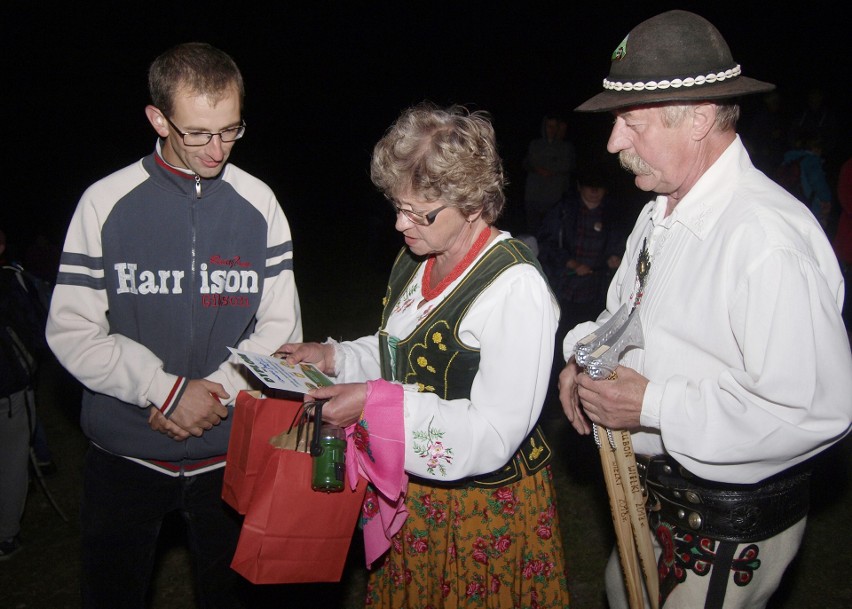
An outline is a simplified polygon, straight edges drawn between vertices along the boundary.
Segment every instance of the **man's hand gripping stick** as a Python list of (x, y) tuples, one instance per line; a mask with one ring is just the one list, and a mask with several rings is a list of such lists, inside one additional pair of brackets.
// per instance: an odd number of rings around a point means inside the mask
[[(600, 454), (629, 601), (631, 609), (644, 609), (643, 575), (652, 609), (659, 609), (659, 583), (650, 530), (645, 509), (645, 496), (642, 490), (629, 430), (621, 430), (615, 432), (593, 423), (592, 430)], [(615, 370), (621, 357), (626, 350), (645, 346), (637, 308), (627, 314), (627, 305), (623, 305), (604, 325), (578, 342), (575, 348), (575, 360), (595, 380), (617, 379)], [(604, 442), (601, 437), (605, 432), (608, 442)]]

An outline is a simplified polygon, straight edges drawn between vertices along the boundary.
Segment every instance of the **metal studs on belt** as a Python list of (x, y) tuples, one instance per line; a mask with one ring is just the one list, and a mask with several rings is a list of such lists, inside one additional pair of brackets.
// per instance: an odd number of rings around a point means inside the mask
[(688, 522), (690, 527), (696, 530), (700, 529), (702, 524), (702, 520), (701, 515), (695, 512), (691, 512), (688, 518)]
[(680, 508), (677, 512), (677, 515), (680, 520), (686, 520), (690, 528), (695, 530), (699, 530), (703, 522), (702, 518), (700, 514), (696, 512), (692, 512), (687, 516), (686, 511)]

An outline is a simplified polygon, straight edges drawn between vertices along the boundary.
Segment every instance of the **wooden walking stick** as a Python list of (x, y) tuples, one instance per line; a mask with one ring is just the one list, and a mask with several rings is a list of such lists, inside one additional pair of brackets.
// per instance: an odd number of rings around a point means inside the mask
[(655, 554), (652, 542), (652, 534), (648, 522), (647, 513), (645, 508), (646, 498), (642, 491), (637, 464), (629, 431), (624, 430), (613, 433), (615, 447), (613, 452), (620, 475), (623, 489), (626, 499), (628, 513), (636, 551), (651, 605), (653, 609), (659, 609), (659, 579)]
[(594, 424), (593, 431), (599, 451), (605, 483), (609, 500), (619, 556), (626, 587), (628, 601), (630, 609), (644, 609), (644, 595), (642, 587), (642, 571), (638, 558), (628, 504), (633, 500), (625, 494), (620, 470), (615, 455), (615, 451), (608, 438), (609, 432), (604, 427)]
[[(600, 425), (593, 425), (593, 430), (600, 454), (627, 592), (631, 609), (640, 609), (644, 607), (643, 579), (653, 609), (659, 609), (659, 581), (652, 541), (635, 456), (629, 431), (613, 432)], [(622, 353), (629, 348), (644, 346), (638, 313), (635, 308), (625, 319), (623, 307), (612, 319), (625, 320), (617, 325), (606, 326), (579, 342), (584, 351), (576, 353), (578, 361), (592, 378), (613, 380), (617, 378), (615, 371)]]

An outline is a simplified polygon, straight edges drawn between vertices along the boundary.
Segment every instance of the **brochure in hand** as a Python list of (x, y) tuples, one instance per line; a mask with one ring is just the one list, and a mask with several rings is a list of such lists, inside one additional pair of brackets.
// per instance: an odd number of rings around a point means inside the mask
[(320, 386), (328, 386), (333, 385), (332, 381), (313, 365), (309, 363), (302, 363), (291, 365), (279, 358), (269, 355), (265, 355), (242, 351), (229, 347), (229, 350), (267, 386), (271, 388), (294, 392), (303, 394)]

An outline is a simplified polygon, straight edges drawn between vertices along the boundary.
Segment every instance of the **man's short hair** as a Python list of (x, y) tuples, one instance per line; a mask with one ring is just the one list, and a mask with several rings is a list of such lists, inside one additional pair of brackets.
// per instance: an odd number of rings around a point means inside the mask
[(178, 45), (161, 54), (150, 66), (148, 75), (149, 89), (152, 103), (167, 116), (172, 114), (177, 93), (181, 89), (187, 89), (195, 94), (210, 97), (214, 102), (224, 97), (233, 86), (237, 91), (241, 110), (244, 97), (244, 82), (239, 68), (229, 55), (207, 43), (192, 42)]

